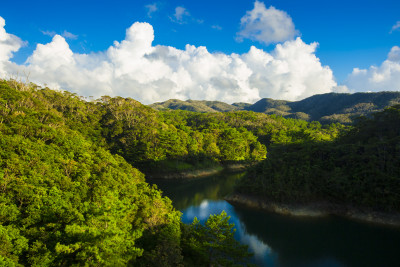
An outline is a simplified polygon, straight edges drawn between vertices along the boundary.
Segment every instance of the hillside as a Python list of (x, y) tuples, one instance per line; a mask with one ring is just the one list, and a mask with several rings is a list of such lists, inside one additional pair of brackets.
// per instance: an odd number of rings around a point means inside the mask
[(382, 111), (385, 107), (400, 104), (400, 92), (380, 92), (376, 93), (356, 93), (352, 94), (340, 93), (332, 93), (315, 95), (300, 101), (293, 101), (277, 100), (266, 98), (260, 100), (253, 104), (243, 103), (235, 103), (231, 105), (222, 102), (214, 101), (201, 101), (189, 100), (185, 101), (177, 100), (169, 100), (165, 102), (149, 105), (155, 109), (177, 109), (201, 112), (223, 112), (235, 110), (244, 110), (270, 114), (274, 114), (289, 118), (295, 118), (310, 121), (317, 120), (324, 124), (337, 122), (347, 124), (352, 123), (354, 118), (363, 115), (367, 115), (375, 112)]
[[(276, 147), (290, 145), (294, 147), (310, 142), (321, 143), (334, 140), (353, 129), (339, 124), (328, 125), (250, 111), (209, 112), (203, 113), (178, 110), (157, 111), (130, 98), (104, 96), (94, 101), (87, 101), (73, 93), (42, 88), (34, 84), (24, 84), (11, 80), (0, 80), (0, 266), (127, 266), (194, 266), (227, 265), (248, 260), (247, 248), (234, 241), (232, 227), (226, 214), (210, 216), (208, 225), (202, 226), (197, 221), (190, 225), (183, 224), (169, 199), (163, 197), (160, 191), (148, 185), (144, 175), (154, 170), (166, 173), (240, 162), (251, 163), (258, 161), (266, 162), (267, 150), (271, 150), (267, 159), (274, 158)], [(198, 101), (210, 108), (223, 111), (224, 105), (218, 102)], [(216, 229), (225, 229), (224, 236), (214, 236)], [(211, 249), (216, 257), (207, 256)], [(279, 108), (285, 103), (277, 103), (274, 107)], [(247, 107), (242, 102), (236, 106)]]
[(327, 123), (333, 122), (350, 123), (353, 117), (370, 114), (376, 112), (381, 111), (386, 107), (400, 104), (400, 92), (379, 92), (375, 93), (366, 93), (344, 94), (335, 93), (316, 95), (297, 102), (289, 103), (288, 105), (291, 109), (291, 113), (303, 112), (309, 115), (311, 120), (316, 120)]
[[(157, 248), (158, 242), (164, 242), (173, 248), (178, 248), (177, 241), (170, 242), (179, 238), (179, 233), (174, 233), (169, 229), (180, 227), (179, 213), (173, 209), (170, 200), (162, 197), (160, 192), (146, 183), (143, 174), (129, 164), (120, 156), (111, 154), (102, 144), (94, 115), (95, 104), (86, 104), (73, 94), (53, 91), (1, 80), (0, 86), (0, 266), (120, 266), (150, 262), (152, 249), (155, 255), (161, 251)], [(147, 238), (154, 238), (155, 242), (143, 242)], [(169, 237), (165, 237), (165, 232), (172, 232)]]
[(237, 192), (262, 197), (270, 201), (281, 203), (299, 203), (303, 204), (316, 203), (327, 203), (344, 206), (349, 205), (353, 207), (370, 209), (377, 211), (400, 212), (400, 121), (400, 104), (374, 114), (369, 118), (364, 118), (356, 123), (351, 130), (332, 141), (310, 141), (293, 144), (277, 144), (269, 147), (268, 158), (250, 171), (237, 188)]
[(190, 100), (184, 101), (176, 99), (171, 99), (164, 102), (160, 102), (149, 105), (151, 107), (157, 110), (171, 109), (174, 110), (184, 110), (198, 112), (206, 113), (211, 112), (224, 112), (238, 110), (241, 108), (222, 102), (216, 101), (194, 100)]
[[(132, 99), (104, 97), (96, 101), (87, 102), (74, 94), (11, 81), (0, 80), (0, 266), (193, 266), (193, 261), (199, 266), (205, 266), (244, 262), (248, 259), (247, 247), (239, 244), (233, 237), (233, 225), (228, 223), (227, 213), (210, 216), (204, 226), (197, 221), (189, 225), (181, 223), (180, 213), (174, 209), (170, 200), (162, 196), (162, 192), (147, 183), (142, 172), (135, 168), (141, 160), (173, 159), (187, 154), (187, 147), (195, 147), (198, 151), (203, 149), (186, 134), (165, 121), (160, 114)], [(228, 157), (232, 154), (228, 146), (231, 137), (249, 141), (244, 147), (241, 155), (254, 157), (258, 145), (261, 158), (265, 156), (265, 149), (250, 132), (226, 127), (221, 132), (221, 137), (215, 135), (216, 141), (209, 138), (205, 148), (209, 146), (220, 152), (217, 156)], [(202, 138), (201, 133), (191, 131), (198, 138)], [(216, 229), (225, 231), (215, 237)], [(214, 253), (212, 258), (207, 255), (210, 250)], [(215, 129), (214, 134), (220, 133)]]
[[(296, 143), (305, 140), (332, 140), (345, 128), (341, 125), (331, 125), (324, 127), (320, 124), (248, 111), (202, 113), (176, 110), (157, 111), (131, 98), (105, 96), (93, 101), (87, 101), (73, 93), (42, 88), (34, 84), (25, 84), (10, 80), (0, 80), (0, 266), (194, 266), (227, 265), (246, 261), (249, 256), (246, 246), (241, 246), (233, 237), (233, 225), (228, 223), (228, 214), (210, 216), (208, 225), (202, 226), (198, 222), (188, 225), (182, 223), (170, 200), (163, 197), (161, 192), (147, 183), (144, 175), (154, 170), (164, 173), (211, 167), (237, 162), (252, 163), (266, 159), (267, 147), (273, 143)], [(224, 229), (224, 234), (215, 236), (216, 230)], [(209, 257), (209, 251), (218, 256)]]

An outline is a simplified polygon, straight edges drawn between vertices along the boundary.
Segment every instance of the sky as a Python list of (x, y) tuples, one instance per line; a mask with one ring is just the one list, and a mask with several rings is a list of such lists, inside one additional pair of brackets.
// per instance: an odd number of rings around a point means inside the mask
[(217, 100), (229, 103), (238, 102), (253, 103), (261, 98), (300, 100), (315, 94), (334, 92), (400, 91), (400, 1), (389, 0), (373, 1), (328, 1), (302, 0), (237, 1), (215, 0), (147, 1), (143, 0), (129, 1), (116, 0), (112, 1), (49, 1), (1, 0), (0, 13), (0, 78), (25, 80), (55, 89), (67, 90), (86, 97), (92, 96), (97, 98), (103, 95), (130, 97), (147, 104), (174, 98), (181, 99)]

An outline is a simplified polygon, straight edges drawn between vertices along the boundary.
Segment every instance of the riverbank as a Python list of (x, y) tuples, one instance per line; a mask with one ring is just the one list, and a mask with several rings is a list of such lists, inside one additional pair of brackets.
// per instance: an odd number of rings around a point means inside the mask
[(223, 164), (217, 165), (211, 167), (186, 170), (181, 171), (169, 172), (161, 172), (155, 171), (146, 173), (146, 177), (150, 179), (192, 179), (206, 177), (210, 176), (215, 175), (223, 171), (234, 172), (241, 172), (246, 170), (253, 163), (227, 163)]
[(225, 197), (226, 201), (233, 205), (243, 206), (248, 208), (257, 209), (280, 214), (294, 216), (301, 216), (316, 217), (334, 215), (371, 223), (388, 225), (400, 227), (400, 213), (391, 213), (374, 211), (366, 208), (357, 208), (350, 205), (342, 205), (325, 202), (317, 202), (305, 204), (296, 204), (280, 203), (268, 200), (261, 197), (235, 193)]

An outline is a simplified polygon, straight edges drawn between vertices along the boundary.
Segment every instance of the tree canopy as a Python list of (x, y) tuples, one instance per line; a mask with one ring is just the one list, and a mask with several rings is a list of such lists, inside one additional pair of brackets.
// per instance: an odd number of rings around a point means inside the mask
[(338, 124), (323, 125), (319, 123), (247, 111), (236, 111), (205, 113), (177, 110), (157, 111), (129, 98), (103, 96), (98, 100), (89, 101), (70, 92), (56, 91), (34, 85), (2, 80), (0, 84), (0, 265), (13, 266), (25, 265), (112, 266), (189, 266), (195, 262), (199, 266), (248, 264), (249, 255), (246, 248), (233, 239), (234, 230), (227, 214), (212, 215), (203, 226), (196, 220), (190, 225), (181, 224), (179, 213), (157, 188), (146, 183), (144, 173), (161, 169), (163, 173), (233, 162), (261, 162), (240, 185), (238, 190), (267, 196), (274, 199), (304, 201), (326, 198), (330, 200), (354, 203), (389, 210), (399, 210), (399, 141), (399, 105), (366, 119), (360, 119), (356, 126), (348, 127)]
[(400, 212), (400, 104), (374, 114), (371, 118), (363, 117), (348, 131), (342, 131), (338, 137), (330, 141), (322, 140), (318, 142), (311, 140), (295, 143), (281, 144), (275, 144), (269, 147), (268, 158), (251, 171), (246, 179), (242, 180), (237, 189), (238, 192), (263, 196), (268, 199), (287, 203), (323, 201), (373, 209), (379, 211)]
[[(186, 265), (194, 260), (181, 244), (186, 242), (182, 231), (194, 231), (195, 226), (183, 225), (180, 220), (180, 213), (174, 209), (171, 202), (157, 188), (146, 183), (143, 173), (132, 166), (147, 160), (157, 161), (164, 158), (172, 159), (203, 153), (203, 142), (205, 133), (168, 122), (162, 115), (132, 99), (104, 97), (98, 101), (88, 102), (74, 94), (10, 81), (0, 81), (0, 265), (5, 266), (169, 266)], [(250, 145), (259, 141), (250, 132), (241, 130), (237, 134), (241, 138), (247, 138)], [(222, 140), (219, 134), (208, 140), (218, 148), (218, 142)], [(220, 243), (225, 249), (236, 248), (235, 243)], [(245, 256), (248, 248), (241, 246)], [(249, 158), (254, 148), (246, 152)], [(219, 153), (214, 159), (222, 160)], [(259, 145), (258, 150), (266, 149)], [(224, 227), (225, 219), (220, 225)]]

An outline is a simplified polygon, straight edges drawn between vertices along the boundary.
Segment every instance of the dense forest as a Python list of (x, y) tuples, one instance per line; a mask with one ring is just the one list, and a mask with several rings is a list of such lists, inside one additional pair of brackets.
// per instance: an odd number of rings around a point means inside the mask
[(273, 114), (289, 118), (294, 118), (309, 121), (318, 121), (324, 124), (335, 123), (352, 124), (355, 118), (364, 115), (368, 115), (375, 112), (381, 111), (386, 107), (400, 104), (400, 92), (379, 92), (375, 93), (356, 93), (352, 94), (344, 93), (331, 93), (315, 95), (299, 101), (274, 100), (269, 98), (264, 98), (253, 104), (245, 103), (234, 103), (231, 105), (226, 103), (215, 101), (210, 101), (190, 100), (184, 101), (174, 99), (150, 105), (150, 107), (159, 110), (171, 109), (175, 110), (179, 109), (200, 112), (218, 112), (237, 111), (241, 110), (258, 112), (268, 114)]
[[(172, 125), (164, 123), (161, 115), (133, 100), (117, 98), (105, 98), (103, 102), (87, 102), (68, 92), (60, 92), (12, 81), (0, 81), (0, 266), (180, 266), (192, 266), (194, 261), (199, 266), (208, 266), (212, 264), (232, 265), (246, 262), (249, 256), (246, 248), (233, 239), (233, 225), (229, 223), (229, 216), (225, 213), (211, 216), (204, 225), (195, 220), (192, 224), (186, 225), (180, 222), (180, 213), (174, 209), (169, 199), (164, 197), (158, 189), (147, 184), (142, 173), (125, 160), (124, 156), (130, 161), (167, 156), (168, 147), (161, 146), (162, 150), (156, 153), (150, 148), (144, 147), (135, 154), (136, 149), (147, 144), (148, 132), (162, 129), (166, 130), (166, 135), (173, 135), (180, 131)], [(255, 139), (249, 132), (238, 130), (236, 135), (245, 134)], [(122, 134), (121, 126), (132, 130)], [(134, 150), (128, 154), (128, 145)]]
[(155, 186), (149, 186), (144, 175), (156, 170), (175, 172), (236, 163), (259, 163), (238, 189), (251, 194), (267, 195), (272, 198), (306, 201), (328, 196), (331, 199), (399, 211), (398, 196), (399, 158), (399, 106), (394, 107), (369, 119), (363, 119), (354, 127), (337, 124), (325, 124), (249, 111), (235, 111), (203, 113), (179, 110), (156, 110), (129, 98), (103, 96), (99, 99), (89, 101), (70, 92), (53, 90), (11, 80), (1, 80), (0, 88), (0, 266), (30, 265), (51, 266), (57, 265), (146, 266), (172, 266), (247, 265), (250, 256), (246, 248), (233, 239), (234, 229), (226, 213), (211, 215), (204, 225), (196, 220), (190, 225), (181, 223), (180, 214)]
[(361, 117), (349, 131), (342, 131), (338, 138), (331, 141), (317, 141), (311, 140), (297, 143), (279, 144), (269, 145), (268, 158), (251, 170), (246, 178), (242, 180), (236, 191), (242, 193), (261, 196), (269, 200), (284, 203), (313, 203), (321, 201), (335, 204), (366, 208), (378, 211), (400, 212), (400, 104), (374, 114), (369, 118)]
[(25, 265), (52, 266), (56, 265), (163, 266), (182, 265), (191, 266), (195, 261), (197, 266), (245, 264), (250, 256), (246, 248), (233, 239), (234, 230), (227, 214), (212, 215), (203, 226), (196, 220), (190, 225), (181, 224), (179, 213), (157, 188), (146, 183), (144, 174), (150, 170), (176, 171), (235, 162), (256, 162), (266, 158), (266, 147), (274, 143), (294, 143), (303, 140), (330, 140), (339, 134), (344, 126), (333, 124), (324, 128), (319, 124), (246, 111), (211, 114), (206, 114), (184, 111), (157, 111), (129, 98), (105, 96), (97, 100), (87, 101), (83, 98), (65, 91), (56, 91), (31, 84), (25, 84), (10, 80), (1, 80), (0, 88), (0, 265), (12, 266)]

